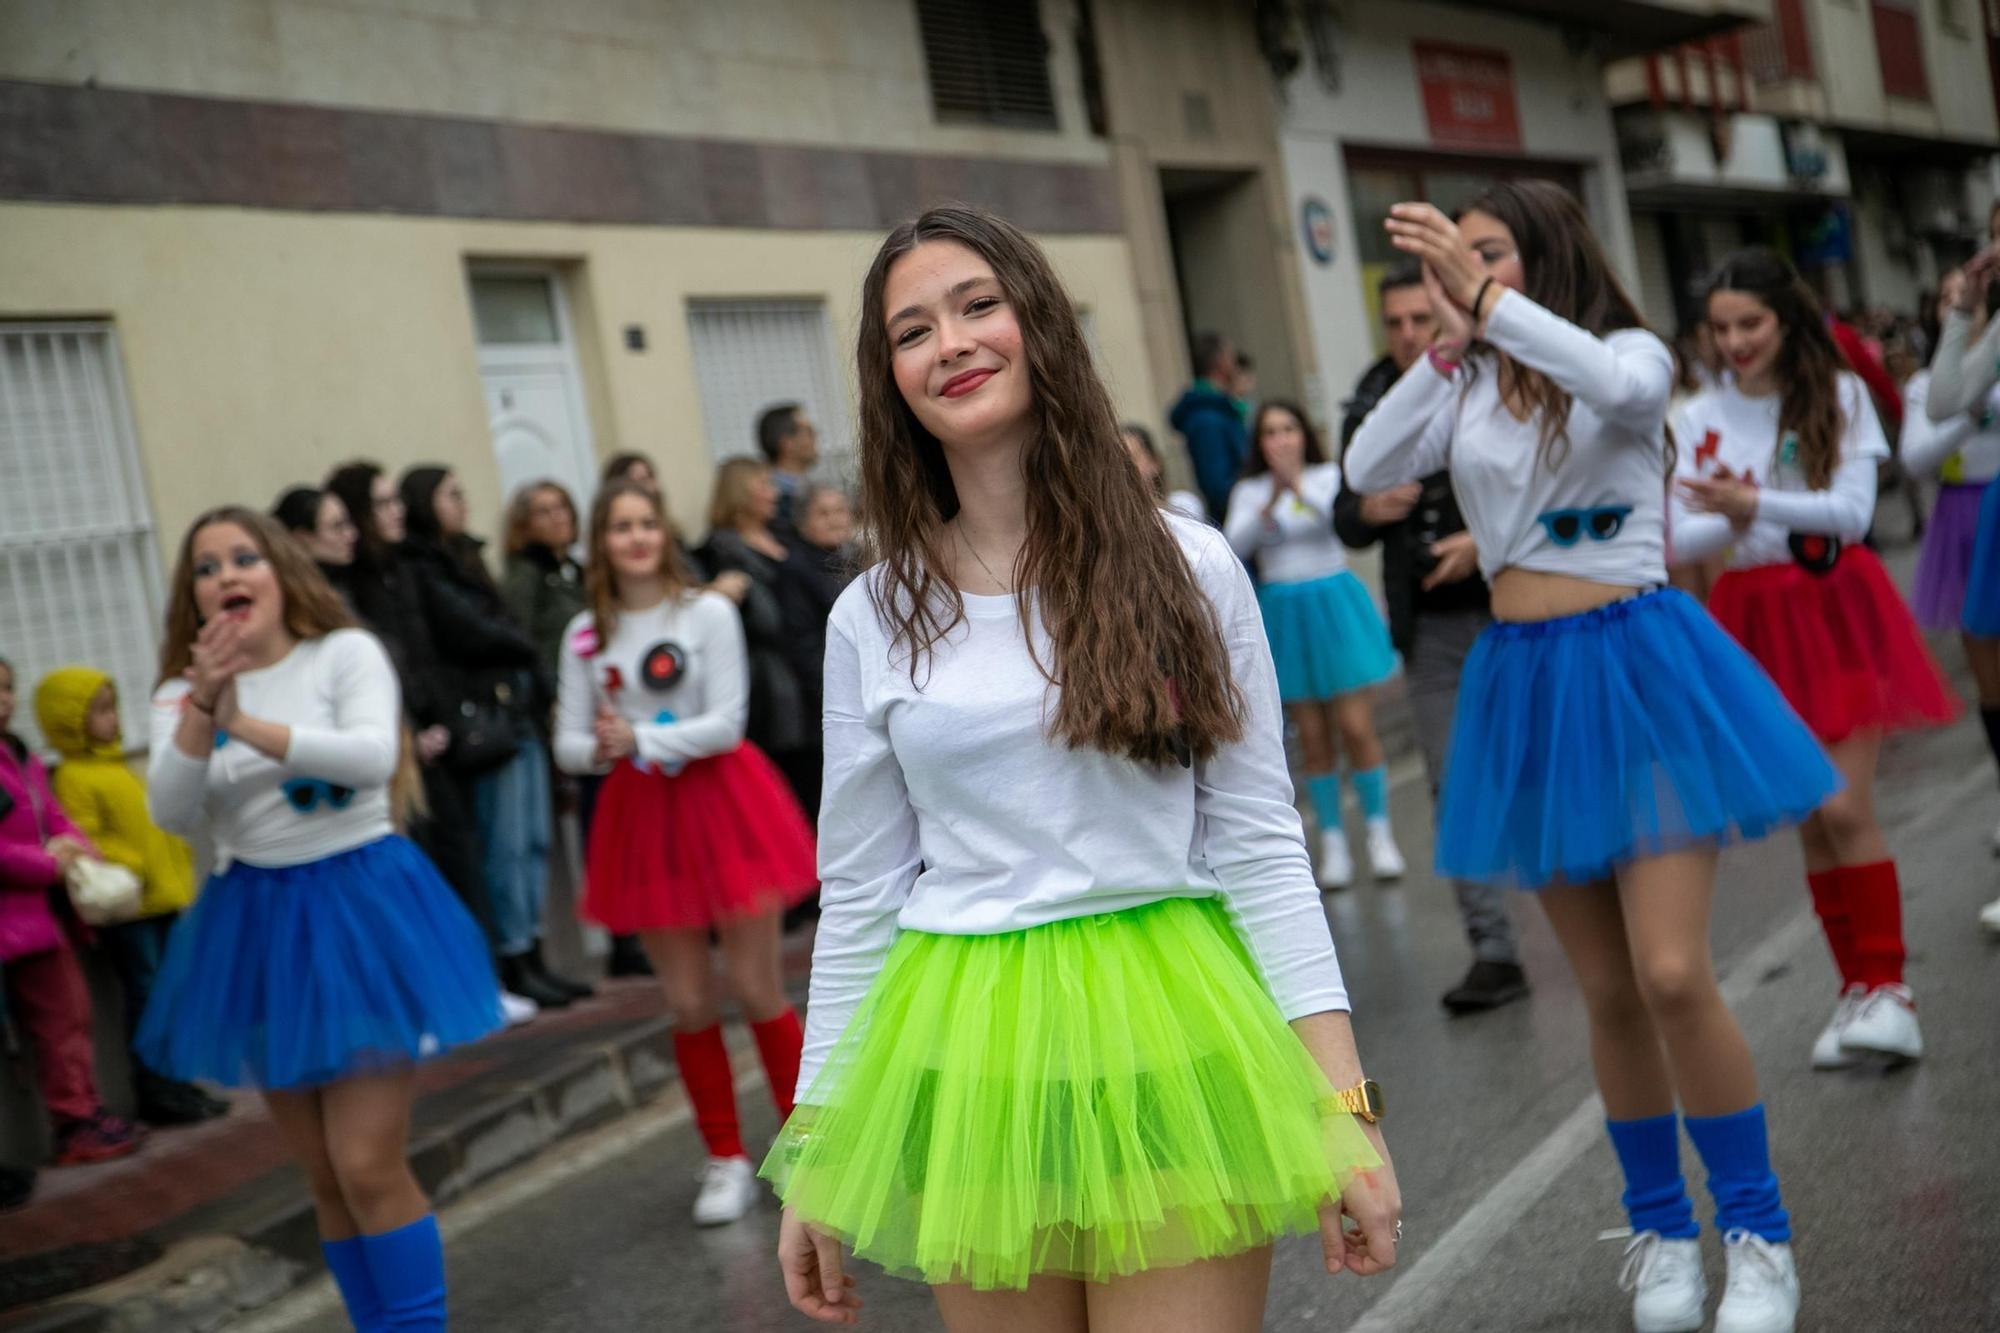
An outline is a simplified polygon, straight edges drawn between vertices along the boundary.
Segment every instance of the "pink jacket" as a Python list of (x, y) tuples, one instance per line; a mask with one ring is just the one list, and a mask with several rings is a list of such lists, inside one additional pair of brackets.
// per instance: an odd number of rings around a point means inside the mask
[(65, 947), (64, 931), (49, 906), (48, 890), (62, 880), (59, 865), (43, 846), (47, 838), (62, 834), (88, 842), (53, 798), (42, 764), (30, 754), (24, 763), (16, 758), (9, 740), (0, 736), (0, 791), (12, 798), (12, 805), (0, 822), (0, 962)]

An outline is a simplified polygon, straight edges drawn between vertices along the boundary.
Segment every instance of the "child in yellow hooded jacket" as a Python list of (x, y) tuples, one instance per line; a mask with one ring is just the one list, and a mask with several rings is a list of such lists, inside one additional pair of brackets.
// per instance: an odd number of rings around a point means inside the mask
[[(178, 912), (192, 904), (196, 887), (192, 853), (187, 843), (157, 827), (150, 815), (145, 784), (126, 764), (115, 684), (105, 672), (79, 664), (52, 671), (35, 689), (35, 711), (43, 736), (61, 758), (50, 783), (57, 800), (74, 823), (90, 837), (105, 859), (133, 870), (143, 885), (140, 917), (134, 921), (98, 929), (97, 934), (121, 980), (124, 993), (127, 1043), (134, 1037)], [(169, 1079), (146, 1068), (134, 1054), (133, 1077), (140, 1118), (156, 1124), (192, 1123), (224, 1113), (228, 1105), (190, 1084)]]

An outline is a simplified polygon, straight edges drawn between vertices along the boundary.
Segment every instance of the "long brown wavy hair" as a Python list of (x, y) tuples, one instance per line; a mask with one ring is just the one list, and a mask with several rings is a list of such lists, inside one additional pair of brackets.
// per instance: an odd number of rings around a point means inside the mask
[[(1473, 211), (1487, 214), (1505, 225), (1514, 238), (1524, 278), (1524, 296), (1597, 337), (1622, 329), (1644, 327), (1644, 318), (1619, 281), (1576, 198), (1563, 187), (1542, 179), (1500, 180), (1464, 206), (1456, 216), (1461, 220)], [(1541, 458), (1552, 470), (1559, 467), (1568, 450), (1567, 429), (1572, 397), (1546, 376), (1493, 349), (1498, 361), (1501, 386), (1539, 419)]]
[(1839, 393), (1839, 377), (1846, 363), (1831, 334), (1819, 299), (1787, 260), (1769, 248), (1755, 247), (1737, 251), (1726, 257), (1708, 284), (1703, 303), (1721, 291), (1747, 294), (1770, 308), (1776, 316), (1783, 337), (1774, 368), (1781, 388), (1778, 449), (1788, 431), (1798, 439), (1797, 462), (1810, 489), (1828, 488), (1839, 461), (1841, 439), (1847, 424)]
[(1072, 302), (1041, 249), (1013, 224), (976, 207), (947, 204), (895, 228), (883, 242), (864, 282), (856, 360), (860, 390), (860, 511), (884, 570), (869, 594), (896, 647), (908, 653), (913, 684), (935, 646), (964, 616), (964, 598), (941, 572), (952, 565), (946, 524), (960, 509), (943, 446), (918, 420), (895, 383), (884, 295), (893, 264), (927, 241), (955, 241), (986, 260), (1015, 311), (1032, 393), (1033, 432), (1021, 462), (1027, 483), (1027, 537), (1013, 566), (1014, 586), (1035, 592), (1018, 600), (1023, 634), (1034, 644), (1030, 615), (1040, 613), (1053, 661), (1035, 663), (1058, 692), (1049, 731), (1071, 748), (1089, 748), (1156, 766), (1191, 757), (1205, 758), (1242, 735), (1242, 707), (1216, 617), (1176, 540), (1129, 460), (1109, 395), (1098, 378)]
[[(181, 679), (192, 662), (192, 646), (203, 624), (194, 599), (193, 545), (199, 531), (219, 523), (240, 527), (272, 567), (282, 597), (285, 627), (300, 641), (320, 638), (338, 629), (357, 628), (359, 623), (301, 543), (273, 518), (241, 506), (226, 505), (199, 514), (185, 532), (171, 578), (160, 667), (160, 684)], [(392, 820), (400, 831), (428, 812), (408, 726), (400, 724), (398, 765), (388, 785)]]
[(643, 500), (661, 521), (663, 544), (657, 572), (670, 598), (681, 598), (697, 585), (680, 556), (674, 530), (666, 512), (660, 491), (635, 481), (622, 479), (605, 483), (593, 501), (584, 586), (599, 645), (609, 644), (617, 629), (619, 598), (616, 575), (607, 550), (611, 506), (616, 499), (629, 496)]

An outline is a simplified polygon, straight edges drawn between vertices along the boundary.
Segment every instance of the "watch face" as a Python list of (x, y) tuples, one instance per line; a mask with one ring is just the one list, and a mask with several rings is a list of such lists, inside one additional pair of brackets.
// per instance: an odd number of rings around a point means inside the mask
[(1368, 1117), (1372, 1119), (1379, 1118), (1385, 1113), (1385, 1103), (1379, 1086), (1374, 1080), (1365, 1080), (1362, 1085), (1362, 1093)]

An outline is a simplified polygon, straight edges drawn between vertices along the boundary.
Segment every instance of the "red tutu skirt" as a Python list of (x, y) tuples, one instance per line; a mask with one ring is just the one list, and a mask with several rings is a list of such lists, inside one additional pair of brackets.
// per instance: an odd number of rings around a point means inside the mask
[(1859, 545), (1845, 547), (1832, 569), (1819, 575), (1793, 563), (1727, 571), (1714, 584), (1709, 610), (1768, 672), (1791, 705), (1824, 744), (1865, 729), (1907, 730), (1949, 723), (1959, 706), (1922, 640), (1911, 613), (1873, 552)]
[(807, 896), (817, 886), (813, 831), (777, 769), (759, 749), (746, 742), (730, 753), (691, 762), (674, 776), (620, 762), (604, 783), (594, 813), (587, 855), (587, 875), (581, 915), (615, 933), (705, 927), (784, 910)]

